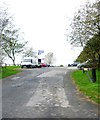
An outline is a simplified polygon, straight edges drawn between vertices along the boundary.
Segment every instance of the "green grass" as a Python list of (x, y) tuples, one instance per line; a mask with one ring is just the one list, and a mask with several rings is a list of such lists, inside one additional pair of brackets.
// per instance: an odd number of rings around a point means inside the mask
[(6, 68), (4, 67), (3, 66), (0, 70), (0, 79), (13, 75), (21, 71), (20, 66), (7, 66)]
[[(75, 83), (80, 91), (81, 92), (85, 95), (90, 99), (95, 102), (100, 104), (100, 96), (99, 89), (100, 83), (100, 79), (99, 74), (100, 76), (100, 72), (98, 69), (96, 73), (97, 79), (95, 83), (94, 83), (88, 78), (86, 74), (81, 71), (83, 70), (77, 70), (73, 72), (72, 73), (71, 75), (72, 77), (75, 82)], [(90, 75), (91, 73), (90, 72), (92, 71), (89, 71), (89, 75), (92, 76)]]

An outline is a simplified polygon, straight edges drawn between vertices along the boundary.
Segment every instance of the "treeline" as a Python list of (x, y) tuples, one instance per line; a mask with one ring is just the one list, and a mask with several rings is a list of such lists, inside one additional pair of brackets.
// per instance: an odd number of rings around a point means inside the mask
[(69, 36), (68, 34), (68, 40), (72, 45), (76, 46), (80, 46), (84, 49), (83, 50), (80, 54), (76, 60), (76, 61), (83, 62), (87, 60), (91, 60), (93, 64), (92, 68), (93, 67), (97, 67), (95, 68), (99, 67), (100, 69), (100, 2), (99, 0), (95, 0), (95, 2), (94, 3), (88, 2), (83, 6), (81, 6), (81, 7), (75, 14), (72, 22), (70, 26), (71, 26), (71, 31)]

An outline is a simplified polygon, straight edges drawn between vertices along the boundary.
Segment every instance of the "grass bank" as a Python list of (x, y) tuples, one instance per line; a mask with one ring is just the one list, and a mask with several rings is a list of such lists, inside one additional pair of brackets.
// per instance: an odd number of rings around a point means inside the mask
[[(98, 69), (96, 73), (97, 79), (95, 83), (92, 82), (86, 74), (87, 73), (83, 73), (82, 70), (77, 70), (73, 72), (72, 73), (71, 75), (72, 77), (75, 82), (75, 83), (77, 86), (80, 92), (87, 96), (88, 98), (95, 102), (100, 104), (100, 93), (99, 89), (100, 85), (100, 79), (99, 74), (100, 76), (100, 72)], [(92, 71), (89, 71), (88, 75), (91, 76), (90, 74), (92, 74), (90, 72)]]
[(8, 66), (6, 67), (2, 67), (0, 71), (0, 79), (13, 75), (21, 71), (20, 66)]

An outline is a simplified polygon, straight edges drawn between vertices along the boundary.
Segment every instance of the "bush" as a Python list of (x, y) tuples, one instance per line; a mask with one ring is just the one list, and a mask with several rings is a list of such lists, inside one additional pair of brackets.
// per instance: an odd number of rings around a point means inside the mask
[(63, 67), (63, 65), (60, 65), (60, 67)]

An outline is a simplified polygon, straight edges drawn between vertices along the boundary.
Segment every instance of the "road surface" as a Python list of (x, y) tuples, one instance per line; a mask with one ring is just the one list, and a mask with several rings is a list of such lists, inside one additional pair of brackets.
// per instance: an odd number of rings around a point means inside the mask
[(65, 67), (47, 67), (45, 68), (23, 69), (22, 72), (7, 78), (2, 81), (2, 114), (3, 118), (98, 118), (98, 105), (95, 104), (87, 100), (84, 96), (79, 93), (78, 92), (76, 88), (74, 83), (72, 81), (69, 76), (70, 71), (73, 71)]

